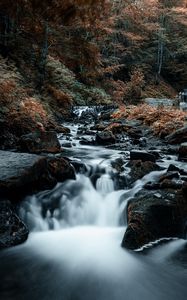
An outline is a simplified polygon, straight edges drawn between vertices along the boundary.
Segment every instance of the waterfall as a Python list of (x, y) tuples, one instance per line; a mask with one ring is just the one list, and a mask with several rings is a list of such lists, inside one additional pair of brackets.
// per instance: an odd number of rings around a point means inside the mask
[(110, 176), (108, 174), (104, 174), (97, 180), (96, 185), (96, 187), (97, 191), (101, 192), (103, 194), (112, 193), (110, 192), (114, 191), (114, 183)]
[(94, 187), (89, 177), (82, 174), (77, 174), (76, 180), (69, 180), (64, 183), (58, 185), (51, 191), (46, 191), (27, 198), (20, 209), (20, 214), (22, 218), (26, 223), (31, 231), (35, 231), (58, 230), (64, 228), (87, 225), (96, 226), (104, 226), (115, 227), (121, 225), (121, 218), (124, 225), (126, 222), (125, 209), (129, 199), (134, 197), (137, 192), (142, 189), (143, 185), (150, 180), (156, 180), (165, 171), (156, 171), (145, 176), (140, 180), (138, 180), (132, 188), (128, 190), (124, 190), (114, 191), (114, 183), (109, 173), (103, 174), (96, 180), (96, 190)]

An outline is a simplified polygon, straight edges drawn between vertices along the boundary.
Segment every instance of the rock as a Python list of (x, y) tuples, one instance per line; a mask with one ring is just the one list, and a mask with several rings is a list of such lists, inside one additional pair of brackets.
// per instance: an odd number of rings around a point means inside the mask
[(179, 172), (180, 172), (180, 169), (174, 165), (172, 164), (170, 164), (167, 170), (167, 174), (169, 172), (174, 172), (172, 171)]
[(131, 168), (130, 175), (129, 173), (130, 177), (129, 183), (133, 184), (136, 180), (140, 179), (147, 174), (153, 171), (157, 171), (160, 170), (160, 167), (156, 164), (153, 162), (149, 161), (143, 162), (141, 160), (138, 160), (134, 161), (130, 161), (126, 166)]
[(136, 150), (132, 150), (131, 152), (130, 150), (130, 160), (140, 160), (144, 162), (146, 161), (155, 162), (156, 160), (155, 155), (147, 152), (145, 151)]
[(58, 133), (61, 134), (59, 133), (65, 134), (69, 134), (70, 133), (70, 129), (66, 127), (57, 125), (58, 126), (55, 126), (54, 130), (56, 130), (54, 131)]
[(122, 133), (126, 132), (126, 129), (124, 125), (120, 123), (114, 122), (116, 123), (111, 123), (111, 124), (107, 126), (105, 130), (107, 131), (111, 131), (114, 135), (118, 134), (122, 134)]
[(72, 147), (72, 143), (67, 141), (68, 142), (64, 141), (66, 142), (62, 142), (61, 145), (63, 147), (67, 148), (71, 148)]
[[(128, 226), (123, 239), (122, 244), (123, 247), (134, 250), (144, 246), (144, 245), (162, 238), (171, 238), (176, 237), (181, 238), (185, 238), (186, 234), (187, 206), (186, 191), (186, 187), (183, 187), (183, 190), (174, 191), (166, 190), (159, 190), (155, 193), (154, 191), (150, 191), (148, 195), (143, 189), (133, 200), (129, 201), (127, 209), (128, 219)], [(157, 196), (159, 193), (159, 197)]]
[(96, 134), (96, 143), (100, 145), (107, 145), (114, 144), (116, 141), (115, 137), (111, 131), (103, 131)]
[(111, 160), (111, 164), (112, 168), (113, 168), (119, 173), (123, 171), (124, 171), (124, 162), (122, 158), (120, 157), (116, 159), (112, 161)]
[(177, 130), (173, 133), (169, 135), (166, 137), (166, 141), (171, 144), (179, 144), (187, 142), (187, 126), (185, 126), (182, 128)]
[(16, 148), (17, 142), (18, 142), (18, 138), (13, 134), (9, 131), (8, 125), (5, 121), (0, 119), (0, 148), (1, 150), (12, 149)]
[(179, 180), (179, 181), (172, 180), (168, 179), (164, 179), (160, 184), (160, 189), (171, 189), (176, 190), (182, 188), (182, 181)]
[(145, 148), (147, 145), (147, 138), (143, 137), (142, 137), (139, 139), (139, 143), (140, 147)]
[(187, 163), (187, 141), (186, 143), (182, 143), (180, 146), (179, 151), (179, 155), (178, 159), (182, 161), (186, 161)]
[(91, 138), (92, 139), (88, 138), (82, 137), (80, 141), (78, 142), (82, 145), (94, 145), (95, 143), (95, 141)]
[(171, 172), (168, 172), (160, 177), (159, 182), (161, 182), (168, 179), (175, 179), (173, 178), (179, 179), (179, 172), (173, 171), (169, 171)]
[(63, 181), (67, 179), (74, 179), (75, 177), (74, 169), (69, 162), (62, 158), (44, 157), (33, 154), (17, 153), (5, 151), (0, 151), (0, 163), (1, 167), (0, 180), (0, 195), (7, 196), (16, 201), (18, 198), (28, 194), (31, 194), (38, 191), (51, 188), (55, 186), (58, 181)]
[(144, 185), (144, 189), (151, 190), (155, 190), (160, 188), (160, 184), (158, 183), (153, 182), (149, 182)]
[(31, 133), (21, 136), (20, 141), (20, 149), (21, 151), (25, 151), (31, 153), (39, 153), (43, 152), (52, 153), (58, 153), (61, 151), (61, 147), (56, 134), (54, 131), (42, 132), (38, 131), (38, 132)]
[(105, 121), (110, 121), (112, 113), (111, 109), (110, 111), (105, 112), (101, 112), (101, 115), (99, 117), (100, 120)]
[(28, 230), (24, 223), (21, 221), (14, 211), (12, 206), (11, 205), (10, 201), (6, 200), (0, 200), (0, 249), (6, 248), (8, 247), (17, 245), (22, 243), (27, 239), (28, 235)]
[(74, 167), (77, 173), (85, 174), (88, 170), (86, 166), (83, 162), (79, 161), (74, 160), (76, 161), (71, 161), (71, 163)]
[(141, 140), (139, 139), (142, 138), (142, 130), (138, 128), (132, 128), (127, 131), (127, 132), (130, 137), (137, 140)]
[(95, 109), (89, 110), (91, 109), (88, 109), (84, 111), (83, 110), (79, 118), (79, 122), (84, 122), (88, 124), (91, 122), (96, 121), (98, 118), (98, 114), (96, 110)]
[(90, 130), (101, 131), (103, 131), (106, 127), (107, 126), (101, 123), (100, 123), (95, 125), (91, 127), (90, 126)]

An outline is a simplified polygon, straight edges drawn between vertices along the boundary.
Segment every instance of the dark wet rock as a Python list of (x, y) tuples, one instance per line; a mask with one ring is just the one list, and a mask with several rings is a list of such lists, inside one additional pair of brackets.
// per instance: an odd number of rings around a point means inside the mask
[(177, 178), (176, 179), (180, 178), (179, 177), (179, 172), (177, 171), (170, 171), (168, 172), (167, 172), (163, 175), (160, 177), (159, 182), (161, 182), (165, 180)]
[(182, 161), (186, 161), (187, 163), (187, 141), (186, 143), (182, 143), (179, 148), (179, 155), (178, 159)]
[(90, 110), (92, 109), (88, 109), (84, 111), (83, 111), (80, 116), (79, 118), (79, 122), (84, 122), (85, 124), (89, 124), (89, 123), (97, 120), (98, 118), (98, 112), (94, 109)]
[(119, 173), (123, 171), (124, 171), (124, 160), (120, 157), (116, 159), (113, 161), (111, 161), (111, 166)]
[(78, 173), (85, 174), (88, 170), (86, 165), (80, 161), (71, 161), (71, 163), (75, 169), (76, 173)]
[(101, 123), (95, 125), (89, 128), (91, 129), (89, 130), (102, 131), (106, 128), (106, 125)]
[(99, 120), (105, 121), (109, 121), (111, 118), (112, 112), (110, 109), (109, 111), (103, 112), (102, 111), (100, 117), (99, 115)]
[(142, 130), (138, 128), (129, 128), (131, 129), (127, 130), (128, 135), (132, 138), (137, 140), (141, 140), (139, 139), (142, 138)]
[(177, 130), (173, 133), (169, 135), (166, 137), (166, 141), (171, 144), (179, 144), (187, 142), (187, 126), (186, 126), (182, 128)]
[(162, 153), (169, 155), (176, 155), (178, 152), (179, 146), (177, 145), (172, 145), (168, 146), (167, 144), (167, 147), (163, 147), (162, 149)]
[(116, 142), (116, 138), (115, 137), (111, 131), (103, 131), (96, 134), (96, 143), (99, 145), (107, 145), (114, 144)]
[(137, 194), (135, 198), (129, 201), (127, 209), (128, 221), (128, 226), (123, 239), (122, 244), (123, 247), (134, 250), (139, 248), (143, 246), (148, 243), (155, 241), (162, 238), (169, 238), (174, 237), (185, 238), (186, 231), (187, 209), (187, 196), (186, 192), (187, 188), (185, 185), (182, 190), (166, 190), (150, 191), (149, 194), (143, 190)]
[(60, 134), (62, 133), (63, 134), (69, 134), (70, 133), (70, 129), (66, 127), (57, 125), (57, 127), (56, 125), (54, 129), (55, 131), (56, 132)]
[(127, 188), (128, 186), (128, 180), (126, 176), (118, 174), (113, 174), (112, 178), (114, 182), (114, 189), (117, 190), (122, 190)]
[(159, 159), (163, 156), (162, 155), (160, 150), (155, 150), (157, 149), (150, 151), (149, 150), (149, 154), (150, 154), (154, 155), (155, 159)]
[(107, 126), (105, 130), (107, 131), (111, 131), (114, 135), (118, 134), (122, 134), (122, 133), (126, 132), (126, 128), (123, 124), (116, 122), (114, 123), (112, 123)]
[(58, 181), (63, 181), (71, 178), (75, 178), (74, 169), (72, 165), (69, 162), (62, 158), (44, 157), (33, 154), (19, 153), (10, 152), (6, 151), (0, 151), (0, 163), (1, 167), (0, 180), (0, 195), (7, 196), (16, 201), (19, 197), (36, 192), (40, 190), (48, 189), (54, 187)]
[(28, 230), (24, 223), (22, 222), (16, 214), (9, 200), (0, 200), (0, 249), (1, 249), (17, 245), (22, 243), (27, 240), (28, 234)]
[(156, 160), (155, 155), (147, 152), (146, 151), (134, 150), (132, 151), (130, 151), (130, 160), (140, 160), (144, 162), (146, 161), (155, 162)]
[(67, 141), (68, 142), (63, 142), (62, 141), (61, 146), (67, 148), (71, 148), (72, 147), (72, 143)]
[(172, 164), (170, 164), (167, 170), (167, 174), (169, 172), (178, 172), (181, 170), (179, 168)]
[(46, 132), (37, 131), (37, 132), (26, 134), (28, 135), (23, 135), (20, 139), (20, 149), (21, 151), (25, 151), (31, 153), (40, 153), (44, 152), (49, 153), (57, 153), (61, 151), (61, 147), (56, 134), (54, 131), (50, 131)]
[(140, 147), (145, 148), (147, 145), (147, 138), (143, 137), (142, 137), (139, 139), (139, 143)]
[(18, 138), (12, 133), (10, 131), (8, 125), (5, 121), (0, 119), (0, 149), (2, 150), (13, 149), (17, 147)]
[(155, 190), (160, 188), (160, 184), (158, 183), (153, 182), (149, 182), (144, 185), (144, 189), (151, 190)]
[(160, 184), (160, 189), (171, 189), (175, 190), (180, 189), (182, 188), (183, 182), (180, 180), (177, 181), (168, 179), (164, 179)]
[(96, 142), (92, 139), (84, 137), (83, 136), (79, 142), (81, 145), (94, 145), (95, 143)]
[(92, 175), (91, 174), (90, 179), (94, 187), (95, 189), (96, 187), (97, 180), (101, 177), (101, 174), (100, 173), (96, 173)]
[(140, 160), (134, 160), (136, 161), (131, 161), (126, 165), (131, 168), (131, 170), (129, 174), (130, 178), (129, 183), (131, 183), (131, 184), (137, 180), (140, 179), (147, 174), (153, 171), (157, 171), (161, 169), (160, 168), (156, 163), (150, 161), (146, 161), (144, 162)]

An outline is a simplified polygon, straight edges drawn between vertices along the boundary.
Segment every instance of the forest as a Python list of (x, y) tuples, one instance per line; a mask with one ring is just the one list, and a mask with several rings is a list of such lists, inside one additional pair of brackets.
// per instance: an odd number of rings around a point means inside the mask
[(0, 299), (5, 300), (140, 300), (186, 300), (187, 288), (187, 94), (187, 0), (0, 0), (0, 282)]

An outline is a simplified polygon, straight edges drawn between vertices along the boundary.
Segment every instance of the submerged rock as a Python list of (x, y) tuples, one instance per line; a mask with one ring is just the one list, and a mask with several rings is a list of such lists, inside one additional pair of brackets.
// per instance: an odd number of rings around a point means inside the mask
[(62, 158), (45, 157), (36, 155), (35, 154), (17, 153), (6, 151), (0, 151), (0, 163), (1, 167), (0, 180), (0, 195), (8, 196), (16, 200), (16, 197), (18, 197), (33, 193), (41, 190), (48, 189), (54, 187), (57, 182), (75, 178), (74, 168), (69, 162)]
[(176, 237), (181, 238), (185, 238), (186, 234), (187, 208), (187, 200), (186, 185), (180, 190), (167, 190), (149, 191), (149, 195), (145, 189), (138, 193), (135, 198), (129, 201), (127, 209), (128, 221), (128, 226), (123, 239), (122, 244), (123, 247), (134, 250), (139, 248), (144, 245), (162, 238), (171, 238)]
[(0, 200), (0, 249), (6, 248), (8, 247), (17, 245), (22, 243), (27, 239), (28, 235), (28, 230), (24, 223), (21, 221), (14, 211), (10, 201), (6, 200)]
[(57, 153), (61, 151), (61, 147), (56, 134), (54, 131), (37, 131), (37, 132), (26, 134), (28, 135), (23, 135), (20, 139), (20, 149), (21, 151), (25, 151), (31, 153), (39, 153), (43, 152), (52, 153)]

